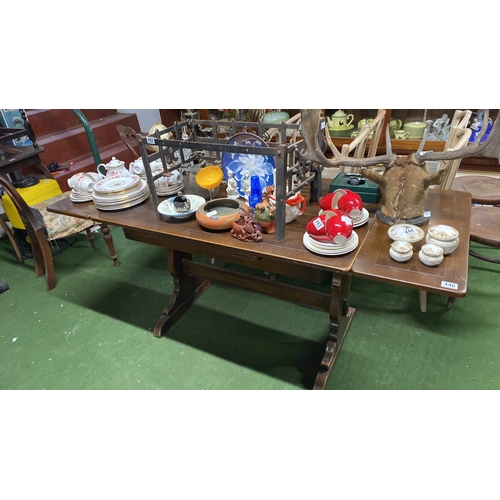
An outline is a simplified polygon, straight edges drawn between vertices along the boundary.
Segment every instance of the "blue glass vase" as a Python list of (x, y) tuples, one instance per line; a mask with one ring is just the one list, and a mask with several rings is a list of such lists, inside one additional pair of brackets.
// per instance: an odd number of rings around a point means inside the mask
[(257, 176), (251, 176), (250, 183), (250, 189), (251, 187), (249, 198), (249, 205), (253, 208), (255, 208), (257, 204), (262, 201), (262, 190), (260, 182), (260, 178)]

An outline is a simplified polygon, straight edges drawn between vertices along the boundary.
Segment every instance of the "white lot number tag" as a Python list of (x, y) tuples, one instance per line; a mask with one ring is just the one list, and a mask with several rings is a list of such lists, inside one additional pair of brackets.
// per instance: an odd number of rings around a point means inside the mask
[(150, 136), (147, 136), (146, 138), (146, 142), (151, 145), (154, 145), (155, 143), (155, 138)]
[(457, 290), (458, 288), (458, 284), (450, 282), (444, 281), (442, 281), (441, 286), (441, 287), (449, 289)]
[(321, 230), (324, 226), (324, 224), (320, 218), (317, 218), (313, 220), (313, 224), (317, 230)]

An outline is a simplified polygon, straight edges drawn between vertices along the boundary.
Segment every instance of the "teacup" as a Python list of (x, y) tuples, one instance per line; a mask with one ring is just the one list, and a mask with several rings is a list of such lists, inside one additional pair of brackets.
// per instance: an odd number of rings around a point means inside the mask
[(164, 176), (162, 176), (160, 177), (154, 181), (154, 184), (156, 188), (161, 190), (165, 190), (169, 188), (169, 181), (168, 177)]
[(180, 184), (182, 181), (182, 175), (180, 171), (178, 170), (175, 170), (171, 171), (169, 176), (167, 176), (169, 185), (173, 186), (174, 185)]
[(391, 131), (393, 131), (400, 130), (402, 127), (402, 121), (399, 119), (393, 118), (390, 120), (389, 127)]
[(339, 210), (327, 210), (322, 213), (310, 221), (306, 225), (306, 231), (310, 237), (316, 240), (321, 241), (329, 242), (331, 239), (327, 231), (326, 219), (334, 215), (342, 216), (342, 212)]
[(364, 118), (358, 122), (358, 128), (361, 129), (362, 129), (362, 127), (369, 124), (373, 122), (373, 119)]
[(348, 216), (352, 219), (356, 219), (360, 217), (362, 213), (363, 208), (363, 204), (360, 195), (354, 192), (346, 189), (346, 193), (338, 198), (337, 205), (344, 215)]
[(323, 210), (339, 209), (341, 213), (348, 216), (352, 219), (357, 219), (362, 215), (363, 205), (360, 195), (350, 190), (344, 189), (336, 189), (334, 192), (324, 196), (319, 201), (320, 208)]
[(409, 122), (405, 124), (404, 123), (403, 129), (409, 133), (409, 137), (413, 139), (420, 139), (422, 138), (427, 125), (425, 122), (422, 122), (416, 121), (414, 122)]
[(331, 213), (331, 216), (327, 211), (325, 220), (326, 224), (326, 231), (331, 240), (336, 244), (344, 244), (351, 235), (353, 230), (353, 224), (351, 218), (345, 215), (340, 215), (336, 213)]
[(129, 171), (132, 175), (133, 174), (141, 176), (144, 172), (144, 166), (142, 157), (138, 158), (133, 162), (130, 162), (129, 167)]
[(409, 134), (407, 131), (403, 130), (398, 130), (394, 131), (394, 138), (397, 139), (401, 140), (406, 139), (408, 138)]
[[(129, 163), (129, 173), (141, 176), (146, 176), (144, 165), (142, 157), (138, 157), (134, 162)], [(161, 160), (155, 160), (150, 163), (150, 167), (153, 174), (157, 174), (163, 168)]]
[(91, 176), (84, 173), (79, 173), (72, 176), (68, 181), (68, 186), (77, 191), (84, 192), (92, 192), (95, 181)]
[(97, 182), (104, 179), (106, 177), (104, 176), (98, 172), (95, 172), (91, 171), (89, 172), (84, 172), (86, 175), (91, 177), (94, 181), (95, 182)]

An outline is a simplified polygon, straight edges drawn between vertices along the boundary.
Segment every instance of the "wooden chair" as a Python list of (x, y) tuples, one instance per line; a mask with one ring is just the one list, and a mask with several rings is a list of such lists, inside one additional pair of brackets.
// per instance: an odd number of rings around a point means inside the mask
[[(66, 192), (37, 204), (34, 208), (30, 207), (5, 176), (0, 175), (0, 185), (9, 196), (19, 214), (24, 225), (31, 245), (35, 267), (35, 274), (37, 278), (46, 274), (47, 290), (52, 290), (56, 284), (53, 256), (50, 241), (59, 239), (85, 231), (93, 248), (95, 248), (95, 243), (91, 228), (95, 225), (92, 221), (54, 214), (50, 214), (46, 211), (46, 207), (67, 196), (71, 193)], [(120, 265), (115, 251), (111, 235), (107, 225), (101, 224), (101, 230), (115, 266)], [(60, 227), (64, 226), (64, 230), (53, 229), (55, 225), (53, 223), (56, 217)], [(15, 251), (20, 263), (24, 263), (24, 259), (19, 251)], [(18, 250), (16, 241), (11, 239), (14, 248)]]
[[(456, 111), (451, 122), (450, 131), (444, 147), (444, 151), (451, 151), (460, 149), (466, 146), (473, 131), (467, 127), (471, 114), (471, 110), (456, 110)], [(441, 161), (438, 170), (447, 169), (439, 185), (432, 186), (432, 188), (446, 190), (451, 189), (462, 159), (457, 159), (455, 160), (449, 160)]]
[[(456, 178), (452, 186), (454, 190), (466, 191), (471, 193), (473, 206), (471, 211), (470, 240), (490, 247), (500, 248), (500, 179), (486, 175), (482, 176), (478, 175), (464, 175)], [(493, 258), (479, 253), (473, 250), (469, 250), (470, 255), (481, 260), (496, 263), (500, 263), (500, 258)]]
[[(385, 109), (380, 109), (373, 121), (363, 126), (357, 137), (349, 143), (342, 146), (341, 153), (346, 156), (351, 155), (352, 158), (363, 158), (367, 152), (366, 157), (372, 157), (376, 156), (382, 134), (386, 111)], [(328, 130), (326, 130), (326, 135), (327, 141), (330, 145), (331, 139), (329, 136)], [(339, 172), (345, 172), (345, 166), (339, 166)], [(354, 172), (358, 172), (361, 167), (351, 167)]]
[(135, 159), (139, 159), (138, 146), (138, 141), (136, 137), (136, 132), (133, 128), (121, 125), (117, 125), (116, 128), (122, 140), (132, 154)]

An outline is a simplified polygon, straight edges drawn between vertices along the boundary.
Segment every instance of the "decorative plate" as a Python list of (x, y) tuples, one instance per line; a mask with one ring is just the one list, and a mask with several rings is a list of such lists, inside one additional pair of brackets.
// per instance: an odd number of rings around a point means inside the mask
[(139, 184), (141, 179), (138, 175), (132, 174), (133, 175), (114, 178), (105, 179), (98, 182), (94, 184), (94, 191), (98, 193), (103, 194), (116, 193), (122, 191), (127, 190)]
[[(272, 156), (244, 154), (245, 153), (232, 153), (224, 152), (222, 155), (222, 167), (226, 181), (228, 178), (228, 170), (232, 171), (237, 184), (239, 194), (245, 198), (245, 194), (243, 182), (247, 170), (250, 177), (254, 175), (259, 176), (262, 192), (269, 185), (274, 185), (274, 171), (276, 167), (274, 157)], [(226, 144), (230, 145), (260, 147), (267, 147), (266, 142), (256, 135), (251, 133), (244, 132), (233, 135)]]
[(423, 239), (425, 235), (424, 231), (419, 227), (415, 225), (409, 224), (397, 224), (390, 227), (388, 231), (389, 237), (394, 240), (405, 241), (412, 243), (417, 242)]

